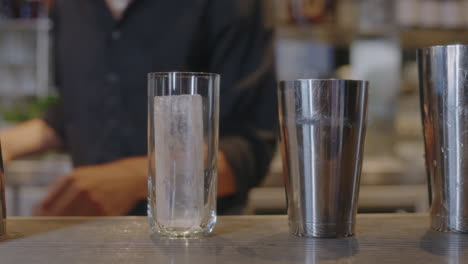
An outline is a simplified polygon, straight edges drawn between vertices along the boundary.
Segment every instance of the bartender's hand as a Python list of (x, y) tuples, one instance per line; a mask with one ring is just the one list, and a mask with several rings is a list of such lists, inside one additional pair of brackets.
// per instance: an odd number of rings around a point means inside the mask
[(51, 150), (61, 148), (63, 144), (61, 139), (57, 133), (43, 121), (39, 119), (34, 119), (4, 130), (0, 131), (2, 150), (4, 164), (6, 164), (12, 160), (28, 155), (45, 152)]
[[(72, 173), (59, 180), (52, 188), (46, 198), (36, 209), (35, 215), (40, 216), (112, 216), (123, 215), (129, 212), (139, 200), (147, 198), (147, 161), (146, 157), (138, 157), (125, 159), (114, 162), (101, 165), (87, 166), (75, 169)], [(220, 152), (218, 156), (218, 197), (230, 195), (236, 193), (235, 176), (224, 155)]]
[(112, 216), (123, 215), (130, 211), (139, 200), (146, 198), (147, 190), (146, 180), (147, 170), (147, 161), (146, 157), (139, 157), (125, 159), (101, 165), (88, 166), (80, 167), (54, 184), (44, 201), (36, 208), (35, 215), (40, 216)]

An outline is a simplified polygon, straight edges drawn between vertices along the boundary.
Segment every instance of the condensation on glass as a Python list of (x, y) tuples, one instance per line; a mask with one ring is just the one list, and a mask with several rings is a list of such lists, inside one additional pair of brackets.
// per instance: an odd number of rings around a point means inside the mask
[(200, 73), (168, 72), (170, 73), (149, 73), (148, 78), (148, 147), (149, 167), (148, 190), (148, 217), (152, 231), (157, 234), (169, 237), (197, 237), (205, 235), (213, 230), (216, 220), (217, 167), (219, 112), (219, 88), (220, 76), (216, 74)]

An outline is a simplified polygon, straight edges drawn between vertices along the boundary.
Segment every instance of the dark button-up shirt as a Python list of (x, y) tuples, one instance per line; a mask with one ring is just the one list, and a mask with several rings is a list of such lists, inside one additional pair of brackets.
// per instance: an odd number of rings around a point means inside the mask
[(53, 15), (55, 38), (55, 65), (58, 90), (61, 97), (61, 103), (47, 112), (43, 119), (62, 137), (67, 149), (71, 154), (75, 166), (98, 164), (132, 156), (147, 155), (147, 81), (146, 76), (148, 72), (187, 71), (213, 72), (221, 74), (220, 107), (220, 150), (224, 153), (236, 175), (239, 193), (234, 200), (241, 203), (248, 189), (258, 184), (266, 173), (274, 150), (277, 121), (276, 102), (276, 82), (274, 72), (272, 50), (272, 31), (264, 26), (259, 0), (133, 0), (120, 21), (114, 20), (104, 0), (56, 0)]

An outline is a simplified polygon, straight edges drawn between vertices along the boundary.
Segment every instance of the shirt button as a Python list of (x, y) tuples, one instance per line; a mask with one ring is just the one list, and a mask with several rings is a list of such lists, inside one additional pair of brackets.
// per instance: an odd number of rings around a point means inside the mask
[(120, 30), (114, 30), (111, 35), (113, 41), (114, 40), (118, 40), (120, 39), (122, 34)]
[(106, 78), (107, 78), (107, 81), (111, 83), (115, 83), (119, 81), (119, 75), (118, 75), (115, 73), (109, 73)]

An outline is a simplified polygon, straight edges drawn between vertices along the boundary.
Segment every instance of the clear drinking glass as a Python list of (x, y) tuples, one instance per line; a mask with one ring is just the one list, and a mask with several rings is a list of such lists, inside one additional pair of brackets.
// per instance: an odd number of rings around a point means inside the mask
[(160, 235), (170, 237), (197, 237), (205, 235), (212, 231), (216, 222), (217, 165), (219, 109), (219, 90), (220, 76), (216, 74), (204, 73), (165, 72), (167, 73), (149, 73), (148, 78), (148, 127), (148, 155), (149, 159), (148, 196), (148, 219), (153, 232)]

